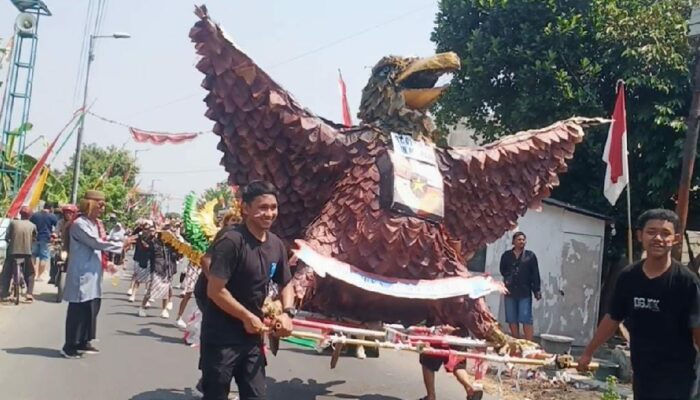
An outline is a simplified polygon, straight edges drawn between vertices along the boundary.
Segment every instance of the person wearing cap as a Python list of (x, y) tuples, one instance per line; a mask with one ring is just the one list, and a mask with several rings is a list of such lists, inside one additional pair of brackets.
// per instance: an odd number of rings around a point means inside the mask
[(62, 218), (60, 219), (56, 229), (62, 241), (65, 242), (68, 234), (67, 229), (71, 223), (78, 213), (78, 209), (75, 205), (71, 204), (66, 204), (61, 208)]
[(99, 191), (89, 190), (79, 204), (80, 215), (70, 225), (68, 229), (69, 255), (67, 272), (63, 299), (69, 303), (66, 318), (65, 337), (65, 343), (61, 351), (62, 355), (67, 358), (80, 358), (84, 353), (95, 354), (100, 352), (90, 342), (96, 337), (97, 317), (101, 305), (103, 268), (116, 273), (116, 268), (113, 264), (105, 262), (102, 252), (108, 252), (119, 253), (133, 241), (129, 237), (121, 243), (117, 243), (106, 240), (106, 234), (102, 222), (99, 218), (105, 211), (105, 195)]

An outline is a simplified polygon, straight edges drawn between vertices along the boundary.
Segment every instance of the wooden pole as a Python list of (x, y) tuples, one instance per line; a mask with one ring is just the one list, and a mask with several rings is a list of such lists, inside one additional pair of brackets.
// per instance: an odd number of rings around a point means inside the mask
[[(693, 93), (689, 115), (687, 121), (687, 128), (685, 141), (683, 149), (683, 155), (681, 175), (678, 191), (678, 197), (676, 211), (680, 219), (680, 229), (678, 233), (684, 235), (688, 213), (689, 193), (692, 180), (698, 137), (698, 133), (700, 114), (700, 49), (696, 48), (695, 52), (694, 69), (692, 81)], [(680, 261), (682, 254), (682, 240), (674, 247), (672, 256)]]
[[(629, 176), (628, 181), (626, 189), (627, 195), (627, 214), (628, 230), (627, 234), (628, 238), (628, 263), (631, 264), (634, 262), (633, 245), (633, 232), (631, 212), (631, 196), (630, 191), (631, 193), (630, 187)], [(625, 155), (625, 162), (627, 162), (627, 155)]]

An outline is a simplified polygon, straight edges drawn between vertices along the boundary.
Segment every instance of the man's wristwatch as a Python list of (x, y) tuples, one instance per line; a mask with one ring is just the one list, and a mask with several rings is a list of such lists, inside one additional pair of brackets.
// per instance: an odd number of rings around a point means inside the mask
[(296, 309), (292, 307), (288, 307), (290, 308), (286, 308), (282, 311), (286, 314), (291, 318), (293, 318), (295, 317), (297, 313), (297, 309)]

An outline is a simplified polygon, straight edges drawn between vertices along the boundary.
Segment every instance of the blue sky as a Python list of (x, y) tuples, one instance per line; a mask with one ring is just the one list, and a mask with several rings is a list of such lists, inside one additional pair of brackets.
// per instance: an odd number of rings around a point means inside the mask
[[(206, 3), (213, 18), (220, 23), (238, 45), (305, 106), (322, 116), (339, 121), (341, 116), (336, 70), (341, 67), (348, 89), (349, 102), (354, 119), (359, 104), (361, 91), (369, 75), (369, 69), (384, 55), (430, 55), (435, 48), (429, 39), (437, 9), (437, 0), (357, 0), (349, 2), (310, 0), (301, 1), (265, 0), (255, 1), (219, 0)], [(88, 103), (93, 103), (94, 112), (142, 129), (175, 132), (208, 131), (214, 124), (204, 117), (204, 91), (199, 87), (202, 75), (193, 67), (197, 59), (187, 34), (195, 20), (193, 1), (171, 0), (108, 0), (101, 33), (129, 32), (132, 39), (99, 39), (91, 76)], [(30, 119), (35, 127), (28, 141), (42, 134), (51, 139), (82, 103), (82, 90), (76, 91), (85, 18), (89, 2), (85, 0), (44, 0), (53, 12), (53, 17), (41, 17), (38, 54)], [(184, 195), (191, 190), (199, 193), (227, 177), (219, 162), (221, 154), (216, 148), (218, 137), (210, 133), (187, 145), (155, 146), (134, 143), (125, 128), (89, 118), (86, 123), (84, 143), (123, 146), (128, 150), (150, 149), (138, 154), (142, 173), (138, 178), (146, 190), (153, 184), (155, 190), (171, 197), (165, 207), (180, 212)], [(0, 0), (0, 37), (4, 40), (11, 35), (17, 11), (9, 0)], [(75, 147), (73, 140), (59, 156), (55, 165), (61, 167)], [(27, 151), (32, 154), (40, 153), (43, 144), (37, 143)]]

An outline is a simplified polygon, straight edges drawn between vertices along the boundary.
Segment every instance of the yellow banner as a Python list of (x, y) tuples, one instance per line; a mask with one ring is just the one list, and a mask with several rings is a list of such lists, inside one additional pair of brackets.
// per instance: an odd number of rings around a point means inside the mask
[(32, 195), (28, 205), (31, 210), (35, 210), (38, 204), (46, 182), (49, 174), (49, 168), (43, 167), (41, 174), (37, 180), (32, 191)]

